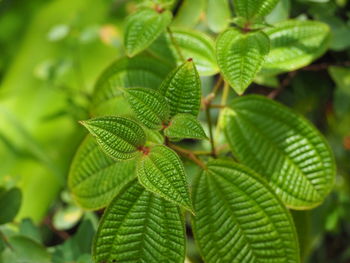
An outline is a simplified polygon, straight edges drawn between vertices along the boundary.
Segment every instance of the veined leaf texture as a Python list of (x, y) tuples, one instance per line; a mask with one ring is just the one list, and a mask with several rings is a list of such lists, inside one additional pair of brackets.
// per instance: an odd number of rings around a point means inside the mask
[(288, 207), (296, 209), (309, 209), (318, 205), (323, 201), (332, 188), (335, 174), (335, 165), (332, 153), (325, 139), (312, 124), (286, 107), (278, 103), (264, 97), (251, 95), (235, 99), (229, 108), (225, 111), (223, 121), (225, 136), (235, 155), (240, 161), (265, 177), (276, 193)]
[(140, 147), (144, 146), (146, 140), (146, 136), (143, 130), (140, 125), (133, 121), (123, 117), (108, 116), (91, 119), (83, 122), (82, 123), (96, 139), (102, 150), (111, 157), (117, 160), (124, 160), (131, 159), (137, 156)]
[(255, 20), (258, 20), (269, 14), (277, 4), (280, 0), (233, 0), (234, 8), (237, 17), (245, 17), (247, 21), (251, 23)]
[(77, 152), (72, 163), (68, 179), (68, 186), (74, 198), (82, 208), (96, 210), (105, 207), (125, 185), (136, 177), (136, 173), (135, 169), (136, 165), (136, 160), (120, 161), (116, 161), (105, 154), (100, 148), (94, 138), (90, 134), (82, 143)]
[(123, 189), (119, 195), (110, 203), (103, 216), (97, 232), (93, 248), (93, 256), (96, 262), (114, 263), (115, 262), (160, 262), (183, 263), (185, 256), (185, 239), (184, 220), (181, 214), (179, 207), (148, 191), (141, 186), (137, 181), (133, 181)]
[(266, 183), (263, 178), (241, 165), (229, 161), (217, 160), (208, 163), (208, 169), (195, 178), (193, 194), (196, 215), (192, 219), (195, 238), (205, 262), (218, 262), (243, 263), (259, 262), (294, 263), (299, 262), (299, 258), (297, 238), (292, 219), (288, 211)]

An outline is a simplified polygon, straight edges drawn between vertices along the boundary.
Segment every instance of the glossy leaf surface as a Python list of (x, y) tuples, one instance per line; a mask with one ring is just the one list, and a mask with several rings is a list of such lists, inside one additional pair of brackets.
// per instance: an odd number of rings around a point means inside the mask
[(144, 124), (147, 127), (151, 129), (161, 129), (162, 123), (167, 121), (169, 114), (169, 107), (167, 102), (165, 98), (161, 94), (156, 91), (151, 91), (146, 88), (135, 88), (131, 89), (125, 89), (124, 93), (127, 99), (135, 113), (138, 120)]
[(289, 20), (275, 24), (274, 27), (269, 28), (264, 32), (269, 36), (271, 43), (271, 49), (269, 54), (263, 67), (264, 71), (273, 74), (290, 71), (300, 68), (307, 65), (320, 56), (327, 50), (330, 30), (326, 24), (316, 21), (307, 21)]
[(279, 1), (280, 0), (233, 0), (234, 7), (236, 15), (242, 17), (246, 18), (249, 21), (251, 21), (262, 18), (269, 14), (272, 11)]
[(137, 175), (142, 185), (148, 190), (174, 203), (182, 206), (192, 211), (192, 205), (187, 180), (182, 162), (175, 152), (166, 146), (160, 145), (151, 148), (149, 153), (145, 154), (138, 160), (137, 169)]
[(262, 32), (243, 33), (237, 29), (231, 28), (222, 33), (217, 40), (217, 59), (219, 67), (225, 79), (240, 96), (242, 94), (253, 80), (262, 67), (265, 58), (269, 51), (269, 38)]
[[(188, 29), (178, 28), (171, 28), (172, 34), (176, 43), (185, 59), (192, 58), (195, 63), (199, 73), (202, 76), (212, 75), (218, 73), (218, 67), (216, 61), (214, 43), (213, 39), (206, 34), (202, 32)], [(173, 42), (168, 34), (163, 34), (150, 46), (149, 51), (157, 56), (170, 61), (179, 65), (183, 63)]]
[(286, 208), (261, 177), (243, 166), (232, 162), (219, 160), (208, 162), (208, 170), (196, 177), (193, 190), (196, 215), (192, 219), (195, 238), (205, 262), (230, 262), (234, 263), (249, 262), (271, 262), (282, 263), (286, 262), (295, 263), (300, 262), (299, 258), (297, 238), (292, 219)]
[(183, 263), (185, 255), (185, 242), (184, 221), (177, 206), (147, 191), (138, 183), (135, 181), (126, 187), (110, 204), (104, 214), (98, 229), (93, 248), (93, 256), (96, 262), (114, 263), (115, 262), (164, 262)]
[(146, 136), (143, 130), (140, 125), (133, 121), (127, 118), (119, 117), (108, 116), (106, 117), (101, 117), (92, 119), (82, 122), (82, 123), (96, 139), (102, 150), (107, 154), (113, 158), (117, 160), (125, 160), (133, 158), (137, 155), (139, 148), (145, 144), (146, 140)]
[(124, 40), (125, 44), (126, 52), (128, 56), (133, 56), (147, 48), (166, 28), (170, 23), (172, 19), (172, 15), (170, 11), (164, 11), (160, 13), (152, 9), (143, 9), (129, 16), (126, 23), (125, 30), (125, 38)]
[(109, 203), (122, 188), (126, 184), (136, 177), (135, 164), (135, 160), (123, 161), (116, 161), (106, 155), (99, 147), (95, 140), (90, 136), (88, 136), (81, 145), (78, 150), (72, 163), (68, 179), (68, 185), (73, 196), (80, 206), (86, 209), (90, 209), (94, 210), (102, 208), (108, 205)]
[(184, 63), (180, 66), (171, 72), (163, 82), (160, 87), (160, 92), (167, 100), (169, 104), (170, 108), (170, 118), (180, 113), (186, 113), (191, 114), (194, 116), (198, 116), (201, 100), (201, 84), (199, 76), (195, 65), (193, 61), (189, 60)]
[(186, 138), (191, 139), (207, 139), (207, 137), (200, 123), (197, 119), (197, 118), (189, 114), (179, 114), (174, 116), (170, 122), (169, 126), (164, 130), (164, 133), (167, 137), (177, 139), (182, 139)]
[(273, 101), (260, 96), (246, 96), (233, 101), (231, 107), (226, 109), (223, 120), (225, 134), (232, 151), (239, 160), (265, 177), (273, 189), (287, 206), (296, 209), (308, 209), (319, 205), (325, 198), (332, 188), (335, 172), (335, 166), (332, 154), (328, 145), (323, 137), (311, 123), (284, 106)]

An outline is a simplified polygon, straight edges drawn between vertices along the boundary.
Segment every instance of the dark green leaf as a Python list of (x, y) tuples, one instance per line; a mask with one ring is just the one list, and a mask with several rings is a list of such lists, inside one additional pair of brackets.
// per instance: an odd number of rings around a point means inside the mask
[(201, 84), (199, 76), (194, 62), (190, 59), (170, 73), (160, 86), (160, 90), (161, 94), (165, 96), (170, 106), (170, 118), (180, 113), (188, 113), (196, 116), (198, 115), (201, 101)]
[(2, 191), (0, 194), (0, 224), (4, 224), (13, 221), (19, 210), (21, 205), (22, 196), (21, 192), (19, 188), (13, 188), (7, 191)]
[(117, 160), (125, 160), (134, 158), (138, 154), (139, 148), (143, 146), (146, 141), (146, 136), (143, 130), (140, 125), (133, 121), (127, 118), (119, 117), (108, 116), (106, 117), (102, 117), (96, 118), (81, 122), (89, 131), (96, 139), (99, 145), (104, 152), (113, 158)]
[(158, 262), (183, 263), (185, 256), (185, 241), (184, 222), (181, 214), (179, 208), (175, 205), (145, 190), (141, 185), (134, 181), (125, 188), (110, 204), (104, 214), (98, 229), (93, 248), (93, 255), (96, 262), (112, 263), (117, 262)]
[(158, 12), (152, 9), (143, 9), (131, 15), (127, 20), (125, 30), (125, 43), (126, 51), (128, 56), (133, 56), (147, 48), (166, 28), (170, 24), (172, 19), (172, 15), (170, 11)]
[(182, 206), (189, 210), (193, 211), (187, 180), (182, 162), (175, 152), (163, 145), (159, 145), (153, 147), (138, 160), (137, 169), (137, 175), (141, 184), (145, 186), (147, 190), (151, 191), (164, 198), (174, 203)]
[(151, 91), (146, 88), (135, 88), (131, 89), (125, 89), (124, 93), (127, 99), (135, 113), (138, 120), (144, 124), (147, 128), (160, 130), (163, 123), (167, 122), (169, 115), (169, 106), (165, 98), (159, 92), (155, 91)]
[(135, 166), (135, 160), (123, 161), (116, 161), (109, 157), (101, 151), (94, 139), (89, 135), (80, 146), (73, 160), (68, 179), (68, 186), (74, 198), (83, 208), (96, 210), (105, 207), (121, 189), (124, 185), (136, 177)]
[(197, 119), (197, 118), (192, 115), (188, 114), (178, 114), (174, 116), (170, 122), (168, 127), (164, 130), (164, 134), (168, 137), (177, 140), (186, 138), (191, 139), (207, 139), (207, 137), (200, 123)]
[(261, 32), (261, 31), (249, 33), (243, 33), (238, 29), (231, 28), (222, 33), (217, 40), (217, 60), (221, 71), (225, 79), (240, 96), (246, 89), (254, 79), (256, 75), (260, 70), (269, 51), (269, 40), (265, 33)]
[(286, 208), (261, 177), (243, 166), (227, 161), (217, 160), (208, 163), (208, 169), (196, 177), (194, 184), (194, 203), (196, 214), (192, 219), (195, 238), (205, 262), (257, 262), (296, 263), (300, 262), (299, 255), (297, 237), (292, 219)]
[(288, 207), (296, 209), (309, 209), (320, 204), (332, 189), (335, 173), (335, 166), (332, 153), (324, 138), (312, 124), (286, 107), (269, 99), (259, 96), (246, 96), (234, 100), (230, 108), (226, 108), (223, 119), (224, 131), (228, 142), (236, 157), (243, 163), (247, 165), (265, 177), (274, 190)]

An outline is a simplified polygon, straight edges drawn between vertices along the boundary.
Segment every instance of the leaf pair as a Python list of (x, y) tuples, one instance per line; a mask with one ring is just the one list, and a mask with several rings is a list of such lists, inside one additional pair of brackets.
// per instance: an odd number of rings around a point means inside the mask
[[(192, 205), (185, 173), (182, 162), (175, 152), (163, 145), (154, 146), (150, 148), (146, 147), (146, 137), (144, 132), (140, 125), (133, 121), (122, 117), (103, 117), (92, 119), (82, 123), (96, 139), (102, 150), (117, 161), (122, 161), (137, 158), (137, 175), (141, 183), (149, 190), (159, 195), (164, 198), (188, 209), (192, 211)], [(127, 164), (119, 163), (113, 164), (106, 158), (100, 156), (91, 163), (91, 157), (87, 158), (86, 155), (94, 152), (86, 147), (82, 149), (88, 153), (77, 154), (83, 157), (88, 163), (83, 164), (79, 158), (74, 162), (79, 162), (79, 164), (73, 164), (73, 177), (70, 177), (70, 186), (72, 190), (77, 192), (79, 196), (83, 197), (81, 202), (84, 202), (88, 193), (84, 193), (87, 182), (84, 179), (91, 177), (95, 168), (102, 167), (99, 163), (92, 165), (96, 162), (102, 162), (106, 163), (107, 167), (111, 166), (119, 168), (124, 168), (132, 169), (132, 163)], [(128, 178), (132, 178), (132, 174), (127, 174)], [(104, 201), (97, 199), (98, 204)], [(84, 169), (84, 172), (80, 172), (79, 169)], [(92, 206), (99, 206), (95, 204), (89, 204)], [(105, 176), (110, 177), (110, 175), (104, 174)], [(100, 179), (96, 178), (93, 182)], [(122, 181), (127, 183), (127, 180)], [(105, 187), (111, 187), (111, 185)]]

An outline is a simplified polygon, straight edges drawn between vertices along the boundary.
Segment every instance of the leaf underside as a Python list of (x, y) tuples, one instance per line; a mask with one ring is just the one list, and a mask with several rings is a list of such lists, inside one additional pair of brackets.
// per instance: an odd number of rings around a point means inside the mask
[(235, 99), (230, 108), (225, 110), (223, 121), (225, 136), (235, 155), (240, 161), (265, 177), (274, 190), (288, 207), (296, 209), (308, 209), (316, 206), (322, 202), (332, 188), (335, 172), (335, 165), (330, 149), (322, 135), (305, 119), (278, 103), (260, 96), (246, 96), (243, 98)]
[(275, 74), (285, 72), (292, 71), (307, 65), (317, 58), (321, 56), (327, 49), (329, 41), (330, 29), (326, 24), (316, 21), (307, 21), (289, 20), (275, 24), (274, 27), (269, 28), (264, 32), (269, 36), (271, 43), (271, 49), (263, 67), (263, 71), (270, 74)]
[(102, 150), (107, 154), (113, 158), (117, 160), (124, 160), (131, 159), (137, 156), (139, 147), (144, 146), (146, 140), (146, 136), (143, 130), (140, 125), (133, 121), (129, 119), (122, 117), (107, 116), (92, 119), (82, 122), (82, 123), (90, 132), (96, 139)]
[(171, 11), (165, 11), (160, 13), (152, 9), (143, 9), (131, 15), (127, 20), (125, 30), (125, 38), (124, 40), (125, 44), (126, 52), (129, 56), (133, 56), (139, 53), (148, 47), (166, 28), (170, 24), (172, 17)]
[(138, 120), (142, 123), (147, 127), (151, 129), (162, 129), (162, 124), (168, 120), (169, 112), (169, 107), (167, 102), (165, 98), (161, 94), (156, 91), (151, 91), (146, 88), (134, 88), (132, 89), (125, 89), (124, 93), (127, 99), (135, 113)]
[(182, 206), (192, 212), (192, 203), (189, 192), (187, 180), (182, 162), (175, 152), (163, 145), (158, 145), (151, 148), (149, 153), (143, 156), (138, 160), (137, 167), (137, 175), (141, 184), (148, 190), (170, 201)]
[(95, 210), (100, 209), (108, 205), (115, 196), (126, 184), (136, 177), (135, 165), (136, 161), (135, 160), (123, 161), (116, 161), (106, 155), (99, 147), (92, 136), (88, 136), (80, 146), (73, 160), (68, 179), (68, 184), (69, 188), (72, 193), (74, 198), (83, 208)]
[(184, 221), (180, 212), (179, 208), (175, 205), (145, 190), (136, 180), (127, 185), (124, 189), (109, 205), (103, 216), (98, 229), (93, 247), (93, 256), (96, 262), (114, 263), (115, 262), (162, 262), (183, 263), (185, 255), (185, 242)]
[(171, 67), (156, 58), (144, 55), (140, 55), (132, 58), (123, 58), (119, 59), (108, 67), (97, 81), (92, 98), (91, 114), (94, 116), (117, 115), (122, 115), (130, 114), (131, 110), (128, 104), (124, 98), (120, 89), (123, 88), (144, 88), (155, 89), (160, 86), (163, 80), (172, 69)]
[(169, 125), (164, 131), (164, 135), (168, 137), (173, 139), (180, 140), (185, 138), (190, 139), (207, 139), (207, 137), (200, 123), (197, 119), (197, 118), (189, 114), (179, 114), (174, 116)]
[(237, 16), (246, 18), (249, 21), (251, 21), (263, 18), (270, 13), (280, 0), (233, 0), (235, 12)]
[(290, 214), (278, 198), (261, 178), (243, 166), (231, 162), (218, 160), (209, 162), (207, 171), (196, 177), (193, 191), (196, 216), (192, 216), (192, 221), (195, 238), (205, 262), (221, 262), (244, 263), (258, 262), (295, 263), (299, 262), (298, 244), (295, 230)]
[(193, 61), (187, 61), (171, 72), (167, 77), (162, 83), (159, 89), (160, 93), (165, 96), (167, 100), (170, 107), (170, 118), (180, 113), (186, 113), (194, 115), (192, 116), (197, 116), (199, 112), (201, 100), (201, 84), (199, 76), (195, 65)]
[(265, 59), (265, 58), (269, 51), (269, 40), (265, 33), (261, 32), (246, 33), (244, 34), (238, 29), (231, 28), (222, 33), (217, 40), (217, 60), (221, 71), (225, 79), (240, 96), (251, 83), (261, 68)]

